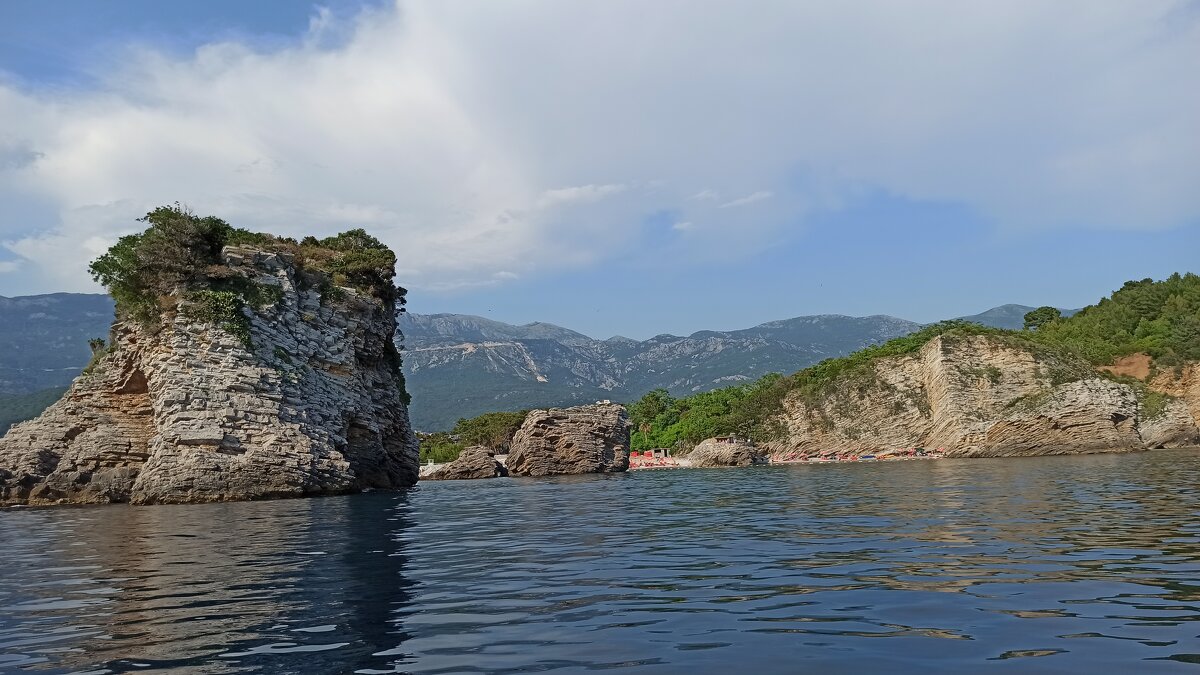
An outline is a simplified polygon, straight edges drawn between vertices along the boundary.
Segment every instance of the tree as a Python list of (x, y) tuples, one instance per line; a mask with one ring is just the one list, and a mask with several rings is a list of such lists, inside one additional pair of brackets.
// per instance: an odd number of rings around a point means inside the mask
[(522, 425), (528, 414), (527, 410), (512, 412), (497, 412), (487, 413), (471, 419), (460, 419), (450, 433), (466, 445), (482, 445), (502, 453), (506, 453), (513, 438)]
[(1056, 308), (1048, 306), (1042, 306), (1029, 312), (1024, 315), (1024, 328), (1028, 330), (1032, 329), (1036, 330), (1052, 322), (1062, 318), (1061, 312)]

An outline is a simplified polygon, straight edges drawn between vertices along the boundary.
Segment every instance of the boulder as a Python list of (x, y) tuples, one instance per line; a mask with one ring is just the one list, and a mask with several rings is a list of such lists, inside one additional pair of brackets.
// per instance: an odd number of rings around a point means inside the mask
[(427, 475), (422, 476), (422, 480), (459, 480), (493, 478), (507, 475), (507, 469), (495, 457), (493, 449), (483, 446), (472, 446), (463, 450), (455, 460), (442, 465)]
[(687, 456), (688, 464), (694, 468), (735, 467), (743, 467), (766, 462), (766, 458), (755, 446), (739, 441), (730, 441), (711, 438), (700, 442)]
[(539, 476), (615, 472), (627, 471), (629, 462), (630, 424), (627, 412), (623, 406), (612, 404), (597, 404), (561, 409), (537, 410), (531, 411), (513, 439), (506, 463), (510, 476)]

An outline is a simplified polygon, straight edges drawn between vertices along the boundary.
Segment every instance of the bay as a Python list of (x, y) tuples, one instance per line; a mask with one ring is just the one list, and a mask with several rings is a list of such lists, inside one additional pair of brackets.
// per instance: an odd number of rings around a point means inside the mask
[(174, 506), (13, 509), (0, 512), (0, 672), (350, 673), (587, 672), (602, 670), (655, 673), (802, 672), (1199, 672), (1200, 662), (1200, 452), (1192, 449), (1129, 454), (990, 460), (950, 460), (642, 472), (605, 476), (424, 483), (409, 491), (287, 501)]

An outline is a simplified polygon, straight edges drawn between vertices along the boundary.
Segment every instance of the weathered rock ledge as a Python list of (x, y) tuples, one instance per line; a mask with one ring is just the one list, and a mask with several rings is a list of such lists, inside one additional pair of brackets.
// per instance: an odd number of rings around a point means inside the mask
[(241, 309), (248, 319), (250, 344), (217, 325), (196, 320), (183, 299), (166, 311), (161, 327), (151, 329), (130, 321), (114, 323), (107, 353), (39, 418), (15, 426), (0, 442), (0, 504), (39, 504), (132, 502), (141, 504), (241, 500), (352, 492), (370, 488), (399, 488), (417, 480), (418, 450), (402, 398), (403, 382), (392, 342), (396, 329), (394, 303), (349, 288), (337, 289), (336, 298), (323, 302), (321, 291), (287, 253), (228, 247), (220, 255), (233, 274), (275, 290), (278, 300), (266, 307)]
[(1191, 370), (1169, 383), (1152, 382), (1151, 387), (1177, 396), (1160, 409), (1149, 412), (1133, 387), (1089, 373), (1087, 369), (986, 336), (936, 337), (915, 354), (881, 359), (867, 378), (838, 383), (825, 395), (814, 401), (792, 396), (784, 402), (785, 437), (767, 445), (773, 455), (799, 452), (802, 456), (828, 452), (868, 452), (902, 448), (943, 449), (949, 457), (995, 457), (1128, 451), (1200, 444), (1196, 407), (1191, 398), (1197, 379)]

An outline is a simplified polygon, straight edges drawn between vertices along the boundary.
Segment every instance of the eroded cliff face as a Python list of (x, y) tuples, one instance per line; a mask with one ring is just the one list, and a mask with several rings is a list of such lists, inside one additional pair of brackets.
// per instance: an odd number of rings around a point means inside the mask
[(272, 304), (243, 310), (250, 337), (201, 319), (187, 300), (179, 300), (165, 312), (162, 325), (153, 329), (134, 322), (116, 322), (106, 354), (39, 418), (16, 426), (0, 442), (0, 503), (159, 503), (239, 500), (350, 492), (370, 488), (399, 488), (417, 481), (418, 449), (402, 398), (403, 384), (392, 342), (396, 327), (393, 304), (350, 289), (336, 289), (323, 303), (321, 291), (287, 254), (230, 247), (221, 254), (232, 273), (271, 290)]
[(1046, 354), (1037, 354), (989, 336), (935, 337), (916, 354), (880, 360), (870, 376), (840, 383), (814, 402), (794, 396), (785, 402), (785, 438), (768, 446), (775, 453), (863, 452), (916, 447), (944, 450), (948, 456), (990, 457), (1125, 451), (1186, 444), (1200, 438), (1195, 410), (1189, 411), (1180, 398), (1149, 414), (1132, 387), (1099, 377), (1077, 364)]

